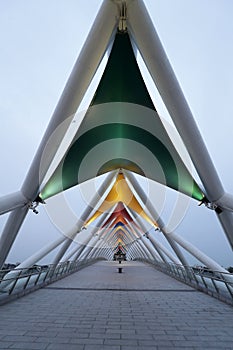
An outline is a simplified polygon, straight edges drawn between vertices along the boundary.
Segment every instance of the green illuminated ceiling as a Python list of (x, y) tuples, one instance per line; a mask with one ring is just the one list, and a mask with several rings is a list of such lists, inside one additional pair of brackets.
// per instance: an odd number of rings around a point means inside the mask
[(124, 168), (149, 178), (190, 196), (198, 200), (202, 200), (204, 196), (174, 147), (157, 113), (144, 82), (137, 63), (128, 33), (117, 33), (112, 48), (106, 67), (91, 103), (71, 145), (65, 154), (59, 165), (42, 190), (40, 196), (44, 200), (60, 192), (78, 184), (114, 169)]

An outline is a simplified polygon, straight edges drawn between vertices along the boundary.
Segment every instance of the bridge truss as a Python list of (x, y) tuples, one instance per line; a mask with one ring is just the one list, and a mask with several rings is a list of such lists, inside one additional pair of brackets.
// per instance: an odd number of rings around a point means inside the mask
[[(22, 186), (19, 191), (1, 198), (0, 207), (0, 214), (11, 212), (0, 238), (0, 268), (5, 263), (12, 246), (30, 209), (37, 213), (37, 206), (46, 205), (47, 200), (70, 188), (105, 174), (101, 184), (73, 228), (29, 257), (19, 265), (17, 269), (24, 269), (34, 265), (56, 248), (60, 247), (52, 262), (54, 264), (70, 261), (74, 262), (100, 258), (112, 259), (117, 250), (125, 253), (128, 259), (139, 258), (166, 264), (188, 265), (182, 249), (194, 256), (199, 262), (212, 270), (227, 273), (224, 268), (185, 239), (167, 227), (156, 208), (156, 198), (150, 198), (141, 185), (140, 177), (156, 181), (176, 191), (180, 192), (213, 210), (218, 219), (231, 246), (233, 246), (233, 203), (232, 196), (225, 192), (199, 130), (170, 64), (147, 10), (142, 0), (104, 0), (81, 52), (77, 60)], [(192, 163), (203, 185), (198, 185), (189, 167), (177, 150), (164, 125), (149, 94), (138, 67), (136, 56), (138, 50), (185, 146)], [(63, 151), (59, 149), (71, 127), (76, 121), (77, 112), (106, 52), (108, 57), (104, 71), (89, 107), (83, 114), (76, 131)], [(167, 241), (169, 248), (160, 243), (156, 238), (156, 231), (161, 232)], [(85, 236), (81, 244), (74, 243), (79, 235)]]

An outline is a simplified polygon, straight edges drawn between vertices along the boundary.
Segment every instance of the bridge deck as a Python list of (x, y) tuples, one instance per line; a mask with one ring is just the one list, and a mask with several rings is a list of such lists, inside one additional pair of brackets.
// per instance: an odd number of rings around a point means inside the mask
[[(100, 349), (119, 350), (192, 349), (233, 349), (233, 308), (217, 300), (195, 290), (155, 270), (151, 267), (137, 262), (125, 262), (120, 265), (116, 262), (99, 262), (55, 283), (15, 301), (0, 307), (0, 349), (9, 349), (84, 350), (96, 350)], [(123, 267), (123, 274), (117, 273), (117, 267)]]

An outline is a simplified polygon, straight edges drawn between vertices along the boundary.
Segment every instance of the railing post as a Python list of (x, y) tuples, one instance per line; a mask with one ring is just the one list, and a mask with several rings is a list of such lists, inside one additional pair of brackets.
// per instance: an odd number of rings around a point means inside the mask
[(228, 282), (224, 281), (226, 287), (231, 296), (232, 300), (233, 299), (233, 295), (231, 287), (228, 285)]
[(201, 280), (202, 278), (203, 283), (205, 286), (208, 291), (209, 289), (208, 285), (207, 285), (203, 275), (200, 274)]
[[(31, 275), (29, 271), (29, 276), (28, 274), (27, 279), (23, 287), (24, 291), (25, 290), (29, 282), (31, 277), (33, 274), (32, 272)], [(26, 276), (25, 275), (25, 277), (26, 277)]]
[(45, 275), (43, 279), (43, 282), (44, 284), (50, 271), (50, 266), (49, 266)]
[(12, 286), (9, 290), (8, 294), (11, 295), (17, 283), (20, 278), (21, 274), (23, 270), (21, 270), (17, 276)]
[(41, 268), (40, 272), (39, 272), (37, 277), (34, 283), (34, 286), (36, 286), (39, 280), (42, 273), (42, 269)]
[(216, 284), (215, 280), (211, 278), (212, 284), (213, 284), (215, 289), (218, 294), (219, 294), (219, 289)]
[(194, 269), (190, 269), (192, 270), (192, 277), (193, 276), (195, 281), (198, 286), (199, 282), (194, 271), (193, 270)]

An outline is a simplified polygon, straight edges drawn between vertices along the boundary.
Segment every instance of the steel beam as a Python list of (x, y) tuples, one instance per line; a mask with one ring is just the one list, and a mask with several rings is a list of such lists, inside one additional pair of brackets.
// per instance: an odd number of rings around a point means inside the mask
[(141, 186), (139, 185), (137, 180), (135, 176), (130, 172), (124, 170), (124, 173), (126, 177), (129, 181), (142, 201), (153, 218), (156, 220), (159, 227), (164, 236), (167, 240), (176, 255), (180, 261), (181, 264), (185, 266), (189, 266), (184, 256), (179, 247), (176, 243), (170, 236), (168, 232), (166, 230), (165, 225), (162, 220), (162, 219), (158, 214), (150, 200), (146, 195)]
[(116, 172), (114, 171), (107, 175), (107, 176), (90, 202), (82, 214), (77, 224), (76, 228), (76, 232), (71, 238), (67, 238), (60, 250), (56, 256), (53, 262), (53, 264), (57, 264), (62, 258), (73, 241), (76, 235), (81, 229), (83, 225), (83, 224), (87, 219), (93, 210), (96, 206), (100, 199), (104, 194), (106, 190), (107, 187), (109, 186), (116, 174)]
[(14, 209), (10, 214), (0, 238), (0, 269), (1, 269), (7, 257), (16, 237), (19, 230), (29, 210), (27, 206), (23, 206), (25, 207)]
[[(135, 0), (133, 1), (127, 0), (127, 22), (130, 33), (134, 40), (141, 54), (153, 80), (172, 119), (186, 147), (199, 176), (204, 186), (208, 200), (213, 203), (217, 203), (225, 194), (224, 189), (197, 125), (179, 84), (157, 33), (147, 10), (142, 0)], [(220, 221), (231, 246), (233, 247), (233, 227), (229, 219), (229, 215), (226, 214), (227, 219), (225, 224), (225, 216), (223, 215)]]
[[(112, 34), (116, 30), (118, 9), (112, 1), (104, 0), (91, 29), (84, 45), (77, 60), (53, 115), (41, 142), (21, 189), (23, 196), (29, 201), (35, 201), (39, 193), (41, 184), (57, 151), (57, 147), (61, 142), (72, 120), (72, 117), (76, 112), (83, 98), (85, 93), (93, 78), (111, 40)], [(0, 242), (0, 253), (5, 252), (1, 255), (0, 262), (0, 268), (4, 262), (14, 241), (27, 213), (27, 209), (24, 209), (25, 216), (21, 216), (21, 211), (16, 209), (7, 222)], [(60, 127), (56, 135), (56, 142), (51, 142), (51, 137), (58, 128)], [(46, 148), (46, 157), (42, 156)], [(12, 219), (14, 216), (14, 222)]]
[(8, 212), (12, 211), (17, 208), (22, 207), (29, 204), (28, 200), (24, 197), (21, 191), (17, 191), (19, 192), (12, 193), (4, 196), (0, 198), (0, 215), (4, 214)]

